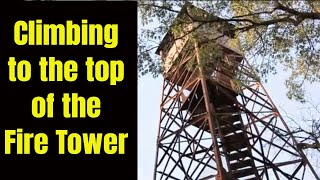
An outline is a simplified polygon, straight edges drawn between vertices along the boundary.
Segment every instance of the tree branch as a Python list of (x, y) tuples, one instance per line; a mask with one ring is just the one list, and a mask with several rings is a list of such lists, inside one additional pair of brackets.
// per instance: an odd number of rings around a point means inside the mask
[(287, 7), (282, 4), (278, 1), (274, 1), (276, 2), (276, 5), (275, 9), (281, 10), (286, 12), (292, 15), (295, 15), (297, 18), (297, 22), (301, 22), (306, 19), (320, 19), (320, 13), (316, 12), (301, 12), (296, 10), (292, 8)]
[(297, 144), (298, 148), (303, 149), (320, 149), (320, 143), (314, 143), (310, 144), (306, 143), (299, 143)]

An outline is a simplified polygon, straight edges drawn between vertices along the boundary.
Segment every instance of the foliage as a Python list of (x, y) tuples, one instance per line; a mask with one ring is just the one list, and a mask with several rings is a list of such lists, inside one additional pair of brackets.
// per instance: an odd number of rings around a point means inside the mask
[[(187, 18), (175, 19), (185, 1), (143, 1), (138, 1), (140, 18), (142, 25), (140, 28), (139, 41), (138, 68), (141, 76), (150, 73), (155, 77), (161, 73), (161, 61), (154, 55), (154, 51), (158, 46), (166, 32), (171, 28), (175, 33), (175, 38), (180, 38), (178, 34), (187, 34), (192, 32), (182, 32), (186, 24), (190, 24), (190, 19), (194, 22), (198, 22), (199, 26), (194, 27), (191, 31), (202, 27), (208, 24), (219, 29), (219, 25), (227, 22), (234, 25), (235, 37), (239, 40), (241, 47), (247, 58), (254, 60), (255, 67), (258, 71), (259, 75), (266, 80), (270, 74), (277, 73), (278, 67), (281, 67), (292, 75), (285, 81), (288, 88), (288, 97), (303, 102), (305, 93), (304, 84), (309, 83), (319, 82), (320, 78), (319, 52), (320, 30), (320, 26), (319, 22), (320, 16), (320, 2), (316, 1), (246, 1), (242, 0), (196, 1), (190, 2), (194, 5), (205, 10), (213, 16), (204, 15), (202, 11), (198, 11), (189, 13)], [(208, 55), (214, 55), (219, 56), (219, 53), (212, 53)], [(201, 52), (204, 54), (216, 51)]]

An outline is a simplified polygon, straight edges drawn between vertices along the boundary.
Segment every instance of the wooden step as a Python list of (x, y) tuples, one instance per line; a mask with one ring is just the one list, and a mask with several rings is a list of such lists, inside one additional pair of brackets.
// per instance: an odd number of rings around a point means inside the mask
[(232, 125), (226, 124), (228, 125), (221, 126), (220, 129), (223, 135), (226, 136), (224, 135), (229, 135), (231, 133), (235, 133), (235, 132), (240, 130), (244, 128), (242, 124), (238, 124)]
[(247, 148), (247, 145), (246, 144), (242, 142), (239, 142), (237, 143), (226, 145), (225, 146), (227, 152), (230, 152), (242, 149)]
[(247, 138), (246, 138), (244, 133), (236, 133), (238, 134), (234, 134), (227, 136), (224, 137), (224, 140), (227, 145), (230, 144), (241, 142), (244, 143), (246, 142)]
[(242, 159), (246, 157), (250, 157), (250, 154), (248, 150), (244, 150), (246, 151), (242, 151), (231, 154), (228, 154), (226, 155), (230, 162), (231, 161), (238, 160)]
[(244, 134), (245, 133), (236, 133), (238, 134), (233, 134), (229, 136), (225, 136), (224, 139), (224, 144), (226, 148), (227, 152), (229, 152), (242, 149), (247, 147), (246, 141), (247, 143), (247, 139)]
[(252, 166), (252, 160), (250, 159), (246, 159), (248, 160), (238, 161), (234, 163), (230, 164), (231, 169), (234, 170), (239, 169), (250, 166), (251, 168)]
[(240, 178), (245, 177), (250, 175), (254, 175), (255, 169), (251, 168), (247, 168), (249, 169), (237, 170), (232, 172), (233, 176), (236, 178)]
[(223, 126), (227, 124), (239, 124), (241, 120), (241, 119), (240, 115), (225, 115), (221, 116), (218, 116), (219, 124), (221, 126)]

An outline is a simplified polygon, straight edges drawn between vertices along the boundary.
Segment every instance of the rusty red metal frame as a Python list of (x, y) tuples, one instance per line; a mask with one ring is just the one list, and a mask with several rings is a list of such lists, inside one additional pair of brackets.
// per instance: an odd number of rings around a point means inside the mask
[(275, 179), (279, 180), (288, 179), (320, 179), (302, 150), (297, 147), (297, 143), (286, 123), (246, 59), (239, 55), (233, 53), (225, 54), (225, 60), (242, 59), (241, 63), (234, 70), (236, 75), (233, 79), (235, 91), (231, 91), (227, 88), (212, 74), (205, 74), (201, 66), (191, 69), (185, 64), (190, 61), (200, 62), (197, 48), (193, 51), (183, 55), (179, 64), (171, 69), (168, 74), (164, 75), (163, 90), (158, 134), (157, 139), (157, 149), (154, 176), (154, 180), (165, 180), (174, 179), (178, 180), (233, 179)]

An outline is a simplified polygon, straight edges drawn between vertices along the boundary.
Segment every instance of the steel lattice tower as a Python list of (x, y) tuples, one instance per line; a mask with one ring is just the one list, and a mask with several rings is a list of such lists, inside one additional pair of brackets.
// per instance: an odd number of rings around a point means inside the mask
[[(209, 64), (204, 65), (201, 53), (202, 44), (187, 34), (172, 42), (173, 33), (169, 31), (157, 51), (164, 63), (164, 77), (160, 119), (157, 140), (157, 146), (154, 179), (169, 180), (169, 179), (184, 180), (216, 179), (221, 180), (246, 179), (276, 179), (280, 180), (289, 179), (319, 179), (302, 150), (298, 148), (296, 141), (282, 117), (263, 86), (258, 79), (254, 71), (233, 42), (232, 31), (221, 31), (213, 37), (204, 33), (211, 30), (206, 27), (198, 32), (208, 39), (214, 39), (223, 51), (222, 59), (217, 60), (211, 59)], [(183, 15), (192, 8), (199, 12), (203, 11), (187, 3), (182, 9), (178, 17)], [(197, 23), (192, 23), (187, 27), (195, 27)]]

